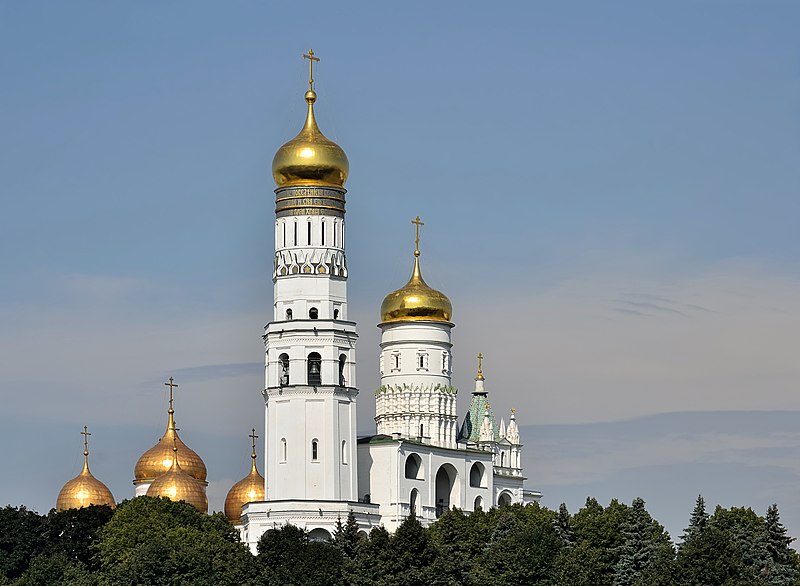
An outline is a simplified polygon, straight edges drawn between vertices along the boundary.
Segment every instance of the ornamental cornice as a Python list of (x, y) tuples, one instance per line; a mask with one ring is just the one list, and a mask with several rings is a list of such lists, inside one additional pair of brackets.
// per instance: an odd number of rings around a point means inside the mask
[(457, 388), (451, 385), (443, 385), (439, 383), (433, 384), (420, 384), (416, 385), (405, 383), (395, 385), (382, 385), (375, 392), (375, 397), (387, 393), (410, 393), (408, 394), (439, 393), (454, 395), (458, 394)]

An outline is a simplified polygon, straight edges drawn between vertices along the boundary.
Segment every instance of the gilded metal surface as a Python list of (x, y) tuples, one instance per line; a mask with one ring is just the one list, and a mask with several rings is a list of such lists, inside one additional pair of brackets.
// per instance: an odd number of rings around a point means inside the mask
[(89, 470), (88, 461), (88, 431), (85, 426), (83, 433), (84, 437), (84, 461), (83, 468), (80, 474), (66, 483), (60, 491), (57, 498), (56, 509), (62, 511), (69, 509), (86, 507), (90, 505), (107, 505), (114, 508), (115, 502), (112, 494), (106, 485), (94, 477)]
[(415, 240), (414, 265), (411, 277), (405, 286), (389, 294), (385, 297), (381, 306), (381, 322), (420, 321), (435, 321), (450, 322), (452, 315), (452, 305), (446, 295), (428, 286), (422, 278), (419, 260), (420, 253), (419, 246), (419, 227), (424, 224), (418, 215), (412, 222), (415, 226), (416, 233)]
[[(193, 506), (202, 513), (208, 513), (208, 503), (203, 484), (183, 470), (180, 465), (180, 456), (173, 455), (172, 464), (169, 470), (154, 480), (147, 490), (147, 496), (158, 497), (166, 497), (174, 501), (184, 501)], [(177, 447), (173, 449), (174, 455), (178, 452)]]
[(232, 523), (237, 524), (241, 522), (242, 507), (247, 503), (265, 500), (265, 478), (258, 472), (256, 464), (255, 441), (257, 437), (254, 429), (250, 437), (253, 438), (253, 446), (251, 455), (252, 461), (251, 470), (249, 474), (232, 486), (226, 497), (224, 509), (225, 515)]
[(298, 186), (343, 187), (349, 172), (349, 162), (343, 149), (322, 134), (315, 119), (313, 105), (316, 100), (316, 93), (311, 89), (304, 94), (308, 107), (307, 116), (303, 128), (297, 136), (279, 148), (273, 159), (272, 166), (273, 177), (278, 187)]
[(172, 407), (172, 398), (170, 395), (170, 406), (168, 412), (168, 424), (164, 435), (159, 439), (158, 443), (143, 454), (136, 463), (134, 485), (152, 481), (167, 472), (172, 466), (173, 454), (172, 445), (177, 446), (177, 452), (181, 462), (183, 470), (197, 480), (205, 481), (207, 476), (207, 469), (201, 457), (185, 444), (178, 435), (174, 419), (174, 411)]

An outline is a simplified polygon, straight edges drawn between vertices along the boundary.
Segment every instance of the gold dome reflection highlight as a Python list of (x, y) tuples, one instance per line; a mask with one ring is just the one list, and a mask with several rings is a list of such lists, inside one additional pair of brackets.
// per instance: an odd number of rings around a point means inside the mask
[(240, 524), (241, 520), (242, 507), (246, 504), (252, 502), (261, 501), (265, 499), (265, 479), (258, 471), (256, 464), (255, 440), (258, 436), (255, 435), (255, 428), (250, 435), (253, 441), (251, 456), (252, 461), (250, 473), (244, 478), (233, 485), (226, 497), (224, 509), (226, 517), (235, 525)]
[(69, 509), (86, 507), (92, 505), (105, 505), (115, 508), (115, 502), (112, 494), (106, 485), (92, 475), (88, 465), (88, 438), (90, 434), (86, 425), (83, 432), (84, 438), (84, 461), (82, 470), (80, 474), (66, 483), (59, 492), (56, 504), (56, 510), (61, 511)]

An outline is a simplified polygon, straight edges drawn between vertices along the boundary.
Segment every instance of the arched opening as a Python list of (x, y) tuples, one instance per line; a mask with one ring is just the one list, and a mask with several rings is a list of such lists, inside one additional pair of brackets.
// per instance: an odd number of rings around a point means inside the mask
[(482, 510), (483, 508), (483, 499), (481, 496), (477, 496), (479, 497), (476, 497), (474, 502), (473, 511)]
[(410, 512), (416, 515), (417, 506), (419, 491), (415, 488), (411, 490), (409, 501), (410, 507)]
[(503, 467), (505, 466), (505, 452), (501, 451), (500, 456), (500, 466)]
[(342, 464), (348, 464), (347, 440), (342, 440), (341, 445), (341, 460)]
[(422, 466), (422, 461), (419, 455), (412, 453), (407, 458), (405, 464), (405, 478), (419, 480), (424, 478)]
[(326, 224), (324, 220), (322, 220), (321, 223), (321, 245), (325, 247), (325, 230)]
[(319, 448), (318, 441), (317, 439), (313, 439), (311, 443), (311, 460), (314, 461), (318, 461), (319, 459)]
[(287, 353), (282, 353), (279, 357), (279, 382), (280, 386), (287, 386), (289, 383), (289, 357)]
[(293, 318), (293, 313), (291, 308), (287, 308), (285, 313), (286, 319), (287, 321), (291, 321)]
[(284, 437), (280, 441), (280, 462), (284, 464), (287, 460), (287, 441)]
[(458, 503), (458, 486), (456, 481), (458, 476), (456, 469), (450, 464), (444, 464), (438, 469), (435, 480), (435, 492), (436, 514), (437, 518), (445, 512)]
[(469, 479), (470, 487), (480, 488), (486, 486), (485, 472), (485, 468), (483, 464), (479, 462), (475, 462), (472, 466), (470, 470), (470, 475)]
[(339, 386), (345, 387), (345, 377), (346, 355), (342, 353), (339, 358)]
[(307, 373), (308, 385), (316, 386), (321, 384), (321, 357), (319, 353), (313, 352), (308, 355), (307, 364)]
[(503, 507), (508, 506), (512, 504), (512, 497), (510, 493), (504, 490), (500, 495), (498, 499), (498, 506)]
[(318, 318), (318, 309), (315, 307), (311, 307), (309, 311), (309, 318), (313, 320), (319, 319)]
[(308, 537), (309, 541), (316, 542), (323, 542), (331, 540), (331, 535), (326, 529), (322, 528), (315, 528), (308, 533)]
[(333, 315), (333, 319), (335, 320), (338, 319), (339, 315), (339, 309), (334, 309)]

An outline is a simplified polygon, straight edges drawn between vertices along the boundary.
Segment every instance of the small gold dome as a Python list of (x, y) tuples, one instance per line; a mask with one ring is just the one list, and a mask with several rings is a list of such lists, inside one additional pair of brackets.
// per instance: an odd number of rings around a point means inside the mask
[(234, 484), (227, 494), (225, 502), (224, 511), (227, 518), (234, 524), (241, 524), (241, 518), (242, 508), (246, 503), (261, 501), (265, 499), (265, 479), (258, 471), (256, 464), (256, 460), (255, 445), (251, 454), (252, 461), (251, 470), (249, 474), (241, 480)]
[(193, 506), (201, 513), (208, 513), (208, 503), (203, 484), (180, 468), (178, 452), (175, 448), (172, 460), (172, 464), (169, 470), (154, 480), (148, 489), (146, 495), (153, 497), (166, 497), (174, 501), (184, 501)]
[(415, 253), (414, 267), (411, 277), (405, 286), (387, 295), (381, 306), (381, 316), (382, 322), (422, 321), (431, 321), (450, 322), (452, 315), (452, 304), (446, 295), (428, 286), (422, 278), (419, 261), (419, 249)]
[(174, 419), (174, 412), (171, 402), (168, 412), (168, 424), (164, 436), (160, 438), (157, 444), (145, 452), (136, 463), (134, 484), (139, 484), (147, 482), (151, 482), (165, 473), (171, 468), (173, 460), (173, 443), (177, 448), (183, 470), (195, 479), (204, 482), (207, 476), (207, 469), (201, 457), (184, 443), (177, 434)]
[[(112, 494), (106, 485), (91, 474), (88, 464), (88, 446), (85, 442), (83, 469), (80, 474), (66, 483), (60, 491), (57, 498), (56, 509), (61, 511), (86, 507), (92, 505), (105, 505), (115, 508), (115, 502)], [(89, 435), (85, 427), (83, 434)]]
[(312, 89), (305, 93), (308, 110), (304, 126), (297, 136), (282, 146), (274, 156), (272, 164), (272, 173), (278, 187), (302, 186), (343, 187), (349, 172), (349, 163), (346, 155), (341, 147), (324, 136), (317, 125), (314, 114), (313, 105), (316, 100), (316, 94)]

